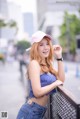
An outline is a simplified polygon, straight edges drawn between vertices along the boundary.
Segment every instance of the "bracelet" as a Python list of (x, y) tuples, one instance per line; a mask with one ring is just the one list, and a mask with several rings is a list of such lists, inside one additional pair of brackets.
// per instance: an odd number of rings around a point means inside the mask
[(63, 57), (61, 58), (55, 59), (58, 61), (63, 61)]

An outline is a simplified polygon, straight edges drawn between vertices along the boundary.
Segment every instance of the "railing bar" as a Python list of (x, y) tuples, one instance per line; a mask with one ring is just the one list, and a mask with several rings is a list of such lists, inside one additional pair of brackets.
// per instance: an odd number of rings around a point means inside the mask
[(76, 99), (74, 95), (69, 91), (62, 86), (58, 86), (58, 90), (66, 97), (68, 101), (71, 101), (69, 102), (75, 106), (79, 105), (80, 103), (80, 101)]

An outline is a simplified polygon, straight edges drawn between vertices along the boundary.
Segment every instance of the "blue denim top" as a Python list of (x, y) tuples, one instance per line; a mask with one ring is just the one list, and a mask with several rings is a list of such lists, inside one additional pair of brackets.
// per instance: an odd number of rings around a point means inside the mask
[[(56, 81), (56, 79), (55, 75), (54, 75), (50, 73), (45, 73), (40, 75), (40, 79), (41, 87), (43, 87), (49, 85), (54, 82)], [(29, 79), (30, 87), (29, 98), (34, 97), (35, 97), (33, 93), (32, 86), (31, 85), (31, 81)], [(57, 91), (56, 88), (54, 89), (50, 92), (47, 94), (52, 94), (56, 92)]]

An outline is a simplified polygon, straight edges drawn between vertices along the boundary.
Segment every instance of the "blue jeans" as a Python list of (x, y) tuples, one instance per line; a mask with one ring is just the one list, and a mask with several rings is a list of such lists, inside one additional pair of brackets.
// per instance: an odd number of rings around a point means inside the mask
[(34, 102), (33, 102), (30, 104), (26, 103), (22, 105), (22, 107), (20, 109), (16, 119), (43, 119), (44, 116), (46, 111), (47, 107), (42, 106)]

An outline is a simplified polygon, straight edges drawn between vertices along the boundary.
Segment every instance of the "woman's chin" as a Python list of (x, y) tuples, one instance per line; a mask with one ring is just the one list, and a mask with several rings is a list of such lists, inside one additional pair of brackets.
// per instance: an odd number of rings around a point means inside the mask
[(46, 55), (44, 57), (46, 58), (50, 55)]

